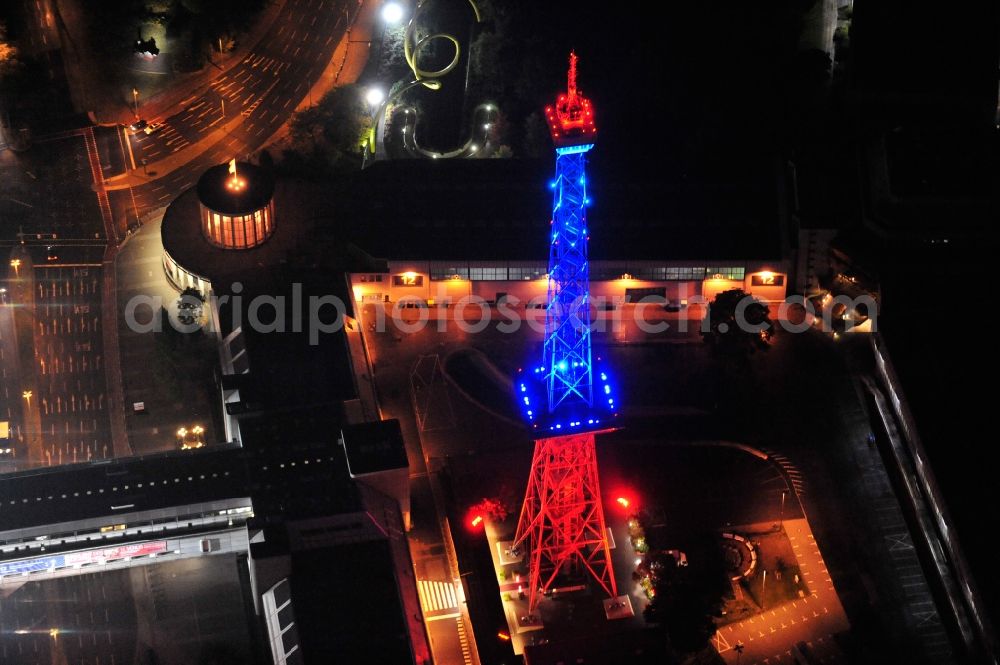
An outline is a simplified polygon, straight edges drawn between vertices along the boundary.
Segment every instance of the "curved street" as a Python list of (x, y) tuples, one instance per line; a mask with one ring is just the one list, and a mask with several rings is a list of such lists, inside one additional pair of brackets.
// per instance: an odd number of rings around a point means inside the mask
[[(121, 154), (110, 158), (124, 160), (126, 172), (106, 179), (113, 217), (119, 230), (149, 211), (162, 206), (196, 182), (201, 173), (210, 166), (253, 153), (267, 143), (303, 104), (309, 104), (342, 79), (349, 81), (360, 72), (366, 59), (376, 4), (360, 4), (352, 0), (287, 0), (275, 21), (259, 43), (241, 61), (169, 110), (144, 120), (159, 126), (150, 134), (119, 131)], [(349, 54), (351, 58), (350, 68), (345, 65)]]

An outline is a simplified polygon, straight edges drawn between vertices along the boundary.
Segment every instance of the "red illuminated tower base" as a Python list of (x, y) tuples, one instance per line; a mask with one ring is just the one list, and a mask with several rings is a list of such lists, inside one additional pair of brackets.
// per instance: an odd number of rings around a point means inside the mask
[(527, 551), (529, 559), (529, 612), (536, 609), (540, 594), (549, 591), (561, 573), (589, 573), (610, 597), (617, 595), (600, 492), (595, 446), (595, 431), (536, 440), (530, 475), (513, 547)]

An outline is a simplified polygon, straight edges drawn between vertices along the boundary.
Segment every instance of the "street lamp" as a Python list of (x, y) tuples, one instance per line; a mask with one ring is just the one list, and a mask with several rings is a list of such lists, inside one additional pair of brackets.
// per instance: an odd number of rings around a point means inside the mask
[(375, 76), (378, 77), (381, 69), (382, 60), (386, 31), (390, 25), (395, 26), (402, 20), (404, 12), (402, 5), (394, 0), (390, 0), (384, 4), (381, 12), (381, 16), (383, 24), (377, 52)]
[(30, 390), (26, 390), (22, 392), (22, 397), (26, 400), (27, 404), (27, 407), (30, 408), (31, 396), (32, 398), (33, 392)]
[(369, 105), (375, 109), (380, 105), (385, 98), (384, 92), (380, 88), (372, 87), (366, 93), (366, 100)]
[(136, 121), (140, 119), (138, 108), (138, 96), (139, 92), (136, 88), (132, 88), (132, 92), (134, 104), (134, 110)]
[(383, 6), (381, 14), (383, 21), (387, 24), (396, 25), (402, 20), (404, 14), (404, 10), (401, 4), (394, 1), (390, 1)]
[(11, 267), (15, 268), (15, 275), (19, 277), (19, 268), (22, 263), (21, 259), (12, 259), (10, 262)]
[(788, 491), (786, 488), (786, 490), (782, 490), (781, 495), (781, 505), (779, 515), (779, 524), (782, 529), (783, 527), (783, 514), (786, 496)]
[(181, 450), (188, 450), (200, 448), (204, 446), (204, 428), (200, 425), (195, 425), (190, 429), (185, 427), (181, 427), (177, 430), (176, 434)]

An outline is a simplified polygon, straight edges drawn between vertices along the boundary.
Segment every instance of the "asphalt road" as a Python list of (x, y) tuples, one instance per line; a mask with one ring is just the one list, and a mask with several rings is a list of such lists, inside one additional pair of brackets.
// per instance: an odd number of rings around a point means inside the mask
[[(6, 283), (3, 336), (0, 352), (0, 365), (6, 385), (4, 393), (9, 416), (17, 432), (12, 441), (20, 468), (29, 463), (64, 463), (106, 457), (110, 452), (101, 314), (102, 269), (100, 262), (104, 248), (92, 246), (53, 245), (47, 251), (45, 244), (17, 245), (9, 256), (21, 262)], [(16, 315), (17, 331), (12, 328)]]
[[(178, 445), (174, 433), (181, 427), (191, 428), (197, 424), (205, 428), (205, 442), (212, 443), (225, 440), (225, 433), (216, 426), (222, 417), (211, 369), (217, 362), (215, 344), (201, 335), (187, 343), (182, 370), (169, 371), (176, 359), (166, 350), (170, 347), (169, 322), (163, 321), (164, 332), (138, 332), (130, 327), (124, 314), (132, 297), (159, 298), (164, 308), (176, 315), (177, 292), (167, 281), (162, 265), (163, 248), (160, 238), (160, 222), (155, 220), (139, 229), (119, 250), (115, 265), (118, 286), (117, 297), (119, 354), (121, 358), (123, 402), (125, 406), (125, 424), (132, 452), (140, 455), (175, 449)], [(136, 308), (135, 320), (145, 322), (152, 313), (149, 307)], [(137, 415), (130, 406), (136, 402), (144, 402), (146, 411)]]
[(51, 0), (24, 0), (23, 4), (27, 25), (27, 29), (23, 41), (25, 50), (30, 54), (35, 54), (59, 48), (59, 38), (53, 14)]
[(47, 457), (54, 463), (65, 463), (105, 457), (109, 454), (108, 445), (110, 437), (103, 352), (101, 302), (102, 267), (98, 264), (82, 264), (71, 266), (35, 266), (35, 336), (36, 378), (38, 390), (34, 407), (38, 409)]
[(339, 3), (329, 0), (288, 0), (272, 26), (255, 49), (239, 63), (212, 81), (207, 88), (184, 100), (182, 110), (166, 118), (147, 118), (148, 122), (160, 123), (161, 127), (148, 136), (143, 132), (129, 137), (137, 166), (146, 160), (148, 177), (156, 177), (157, 162), (168, 158), (226, 127), (227, 134), (198, 155), (167, 175), (140, 186), (110, 193), (116, 220), (124, 218), (133, 194), (140, 213), (165, 205), (180, 193), (195, 183), (200, 175), (209, 167), (255, 151), (287, 121), (328, 64), (336, 46), (348, 26), (348, 9), (354, 12), (356, 5), (348, 0)]
[(18, 153), (6, 149), (0, 152), (0, 241), (17, 241), (19, 233), (64, 239), (100, 240), (104, 238), (104, 230), (97, 199), (93, 191), (93, 178), (89, 163), (84, 136), (77, 134), (61, 138), (36, 142), (29, 151)]

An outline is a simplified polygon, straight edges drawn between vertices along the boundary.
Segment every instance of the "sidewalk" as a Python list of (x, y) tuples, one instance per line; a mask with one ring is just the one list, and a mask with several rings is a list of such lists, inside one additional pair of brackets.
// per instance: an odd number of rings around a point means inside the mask
[(194, 143), (175, 153), (161, 160), (147, 164), (144, 169), (141, 165), (134, 170), (126, 168), (126, 172), (105, 179), (105, 191), (111, 191), (120, 190), (149, 184), (168, 175), (177, 169), (186, 165), (220, 141), (224, 139), (244, 122), (245, 118), (238, 114), (233, 118), (211, 133), (203, 137), (201, 141)]
[[(844, 662), (833, 636), (850, 628), (849, 623), (807, 519), (786, 519), (783, 523), (805, 583), (811, 592), (808, 596), (766, 610), (744, 620), (719, 627), (712, 641), (720, 655), (729, 663), (786, 662), (781, 658), (801, 642), (805, 642), (813, 652), (821, 653), (828, 662)], [(743, 645), (742, 656), (733, 649), (738, 643)]]

